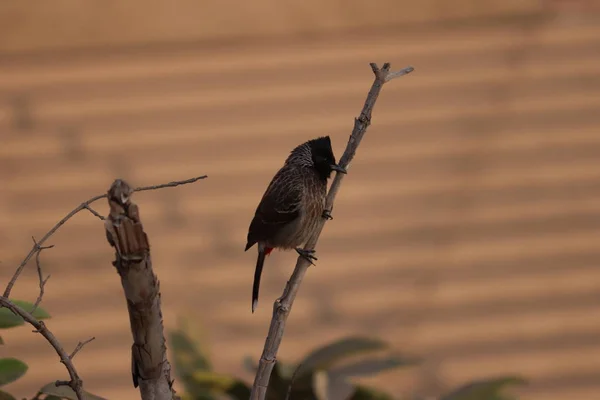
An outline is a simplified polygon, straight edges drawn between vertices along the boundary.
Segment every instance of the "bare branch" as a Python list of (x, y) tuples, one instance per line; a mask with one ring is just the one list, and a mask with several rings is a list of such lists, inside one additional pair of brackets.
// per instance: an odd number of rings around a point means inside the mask
[(199, 180), (207, 178), (207, 174), (202, 176), (196, 177), (185, 180), (179, 181), (175, 181), (164, 184), (157, 185), (153, 186), (140, 187), (133, 189), (133, 192), (135, 192), (153, 190), (171, 187), (193, 183)]
[[(304, 257), (299, 256), (294, 271), (285, 288), (282, 296), (275, 301), (273, 308), (273, 313), (268, 333), (253, 385), (250, 400), (265, 400), (270, 377), (275, 363), (278, 350), (283, 338), (286, 321), (304, 276), (310, 264)], [(366, 131), (371, 122), (371, 114), (382, 87), (388, 81), (412, 72), (414, 68), (408, 67), (396, 72), (390, 72), (390, 63), (385, 63), (381, 69), (374, 63), (369, 64), (374, 72), (375, 78), (359, 117), (355, 119), (354, 127), (345, 151), (338, 164), (347, 170)], [(328, 194), (326, 201), (325, 209), (331, 212), (335, 198), (345, 174), (336, 173)], [(306, 244), (305, 249), (310, 250), (315, 248), (326, 221), (324, 217), (322, 222), (313, 235)]]
[[(33, 247), (25, 258), (18, 267), (14, 275), (8, 284), (3, 294), (4, 297), (9, 298), (11, 291), (19, 276), (28, 262), (36, 253), (41, 245), (43, 245), (54, 233), (72, 217), (84, 209), (89, 210), (94, 215), (101, 219), (104, 219), (101, 215), (91, 209), (90, 204), (107, 197), (107, 193), (101, 195), (97, 195), (82, 203), (70, 212), (45, 234), (39, 242), (35, 243)], [(192, 183), (207, 177), (206, 175), (201, 176), (181, 181), (176, 181), (154, 186), (140, 187), (133, 190), (135, 191), (145, 191), (177, 186)]]
[(390, 72), (390, 63), (384, 63), (382, 68), (380, 70), (376, 63), (369, 63), (377, 79), (381, 80), (384, 83), (401, 76), (405, 75), (414, 71), (414, 67), (410, 66), (394, 72)]
[(406, 67), (406, 68), (393, 72), (389, 72), (385, 77), (385, 82), (387, 82), (394, 79), (408, 74), (414, 71), (414, 67)]
[(48, 341), (55, 350), (59, 356), (61, 361), (65, 365), (70, 377), (70, 381), (60, 381), (61, 384), (71, 387), (77, 396), (78, 400), (84, 400), (84, 393), (82, 387), (82, 382), (72, 362), (71, 358), (66, 352), (58, 340), (45, 325), (43, 321), (39, 321), (28, 312), (19, 307), (4, 296), (0, 296), (0, 307), (8, 308), (14, 314), (21, 317), (35, 328), (34, 332), (39, 333)]
[[(110, 213), (105, 223), (106, 236), (110, 245), (115, 248), (116, 259), (113, 263), (120, 277), (130, 316), (130, 326), (133, 338), (131, 368), (134, 387), (140, 387), (142, 400), (169, 400), (176, 399), (170, 376), (170, 365), (167, 359), (161, 308), (159, 282), (153, 271), (148, 239), (140, 219), (138, 206), (130, 200), (134, 190), (124, 181), (118, 178), (111, 186), (107, 195), (110, 208)], [(176, 186), (176, 182), (161, 187)], [(146, 190), (157, 188), (153, 187)]]
[(42, 271), (40, 257), (42, 250), (52, 248), (53, 246), (40, 247), (39, 244), (36, 243), (35, 238), (32, 237), (34, 244), (39, 248), (36, 254), (36, 263), (39, 280), (39, 287), (40, 291), (37, 299), (31, 312), (32, 315), (41, 302), (44, 294), (45, 285), (50, 277), (50, 274), (44, 279), (42, 275)]
[(77, 213), (86, 208), (87, 205), (100, 199), (106, 197), (106, 194), (102, 195), (96, 196), (81, 204), (70, 212), (45, 234), (39, 242), (34, 243), (33, 247), (17, 269), (14, 275), (8, 284), (4, 292), (3, 296), (9, 299), (11, 290), (22, 271), (31, 258), (35, 255), (41, 245), (45, 243), (59, 228)]
[(79, 351), (83, 349), (83, 347), (92, 341), (95, 340), (95, 337), (91, 337), (91, 338), (86, 340), (83, 342), (79, 342), (76, 347), (73, 351), (69, 356), (69, 359), (72, 360)]
[(103, 221), (105, 220), (105, 217), (100, 214), (90, 207), (89, 204), (86, 204), (84, 207), (84, 209), (87, 209), (90, 213), (98, 218)]

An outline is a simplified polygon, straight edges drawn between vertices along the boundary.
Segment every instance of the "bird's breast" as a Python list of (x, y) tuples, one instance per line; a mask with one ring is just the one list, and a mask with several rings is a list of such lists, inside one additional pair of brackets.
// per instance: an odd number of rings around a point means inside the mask
[(301, 187), (300, 194), (300, 200), (298, 204), (298, 218), (280, 229), (277, 233), (269, 242), (269, 246), (285, 249), (291, 249), (305, 244), (319, 225), (322, 218), (325, 202), (327, 187), (327, 183), (318, 179), (311, 174), (302, 176), (296, 181)]
[(303, 243), (308, 240), (321, 221), (325, 205), (326, 193), (327, 185), (317, 180), (316, 180), (306, 185), (306, 190), (303, 197), (303, 211), (301, 221), (303, 237), (299, 240)]

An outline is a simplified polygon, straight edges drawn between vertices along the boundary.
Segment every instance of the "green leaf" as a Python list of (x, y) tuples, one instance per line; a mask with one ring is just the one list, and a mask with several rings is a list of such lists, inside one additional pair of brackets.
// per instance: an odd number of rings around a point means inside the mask
[(170, 333), (170, 344), (173, 355), (174, 371), (181, 380), (184, 386), (186, 392), (193, 394), (197, 400), (212, 398), (209, 391), (201, 387), (191, 378), (194, 373), (200, 371), (210, 371), (212, 367), (208, 358), (202, 354), (198, 345), (183, 328)]
[[(40, 392), (48, 395), (52, 395), (62, 399), (77, 400), (77, 396), (75, 392), (68, 386), (61, 386), (57, 387), (54, 381), (40, 388)], [(107, 399), (94, 395), (84, 391), (84, 396), (85, 400), (107, 400)]]
[(4, 358), (0, 360), (0, 386), (2, 386), (15, 381), (26, 373), (28, 366), (23, 362), (15, 358)]
[(206, 390), (211, 392), (230, 395), (237, 399), (246, 399), (250, 397), (251, 389), (250, 387), (240, 380), (234, 377), (224, 374), (220, 374), (208, 371), (197, 371), (192, 374), (191, 378), (195, 384)]
[(387, 343), (378, 339), (361, 337), (349, 337), (324, 346), (313, 351), (301, 362), (297, 375), (299, 377), (317, 370), (325, 370), (341, 359), (347, 357), (366, 352), (380, 350), (388, 347)]
[(363, 360), (350, 364), (330, 369), (331, 376), (353, 377), (373, 375), (383, 371), (400, 367), (411, 366), (417, 365), (420, 361), (417, 357), (388, 356), (386, 357)]
[(357, 385), (355, 393), (350, 397), (350, 400), (393, 400), (394, 397), (386, 393), (369, 387)]
[(505, 387), (515, 385), (526, 385), (526, 380), (518, 376), (506, 376), (503, 377), (481, 380), (474, 381), (458, 388), (442, 397), (441, 400), (502, 400), (504, 398), (502, 391)]
[(226, 392), (229, 388), (235, 384), (236, 379), (228, 375), (207, 371), (196, 371), (190, 376), (195, 382), (208, 389), (218, 392)]
[(177, 331), (170, 334), (170, 338), (171, 348), (177, 360), (176, 364), (182, 373), (191, 372), (198, 370), (210, 371), (212, 369), (208, 358), (200, 354), (196, 345), (192, 339), (183, 331)]
[(205, 390), (200, 390), (194, 389), (195, 391), (190, 394), (186, 393), (182, 396), (180, 396), (182, 400), (217, 400), (217, 397), (209, 391)]
[[(24, 324), (25, 322), (21, 317), (14, 314), (7, 308), (2, 307), (0, 310), (0, 329), (4, 329), (19, 326)], [(50, 318), (50, 314), (39, 306), (34, 310), (33, 315), (36, 319), (41, 320)], [(28, 312), (34, 309), (34, 304), (29, 302), (18, 300), (12, 300), (13, 303)]]
[(0, 390), (0, 400), (16, 400), (16, 398), (10, 394), (6, 392)]

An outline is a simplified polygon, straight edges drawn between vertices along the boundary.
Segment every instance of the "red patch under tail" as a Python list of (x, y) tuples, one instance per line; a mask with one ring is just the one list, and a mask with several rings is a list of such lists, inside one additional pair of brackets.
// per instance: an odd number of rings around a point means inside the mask
[(264, 253), (265, 251), (265, 256), (269, 255), (272, 252), (273, 248), (267, 247), (265, 247)]

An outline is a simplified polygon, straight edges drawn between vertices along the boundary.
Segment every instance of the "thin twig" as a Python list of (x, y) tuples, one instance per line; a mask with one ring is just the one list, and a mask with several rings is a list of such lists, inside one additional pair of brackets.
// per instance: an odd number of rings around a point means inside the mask
[(98, 218), (103, 221), (105, 220), (105, 217), (100, 214), (90, 207), (89, 204), (86, 204), (84, 207), (84, 209), (87, 209), (90, 213)]
[(207, 174), (202, 176), (196, 177), (185, 180), (179, 181), (174, 181), (164, 184), (156, 185), (152, 186), (140, 187), (133, 189), (134, 192), (153, 190), (171, 187), (193, 183), (199, 180), (207, 178)]
[(14, 275), (8, 284), (4, 292), (3, 297), (9, 298), (12, 288), (25, 266), (38, 250), (39, 246), (43, 244), (65, 223), (77, 213), (86, 208), (87, 205), (98, 200), (106, 197), (106, 194), (93, 197), (81, 204), (70, 212), (45, 234), (40, 241), (36, 243), (22, 262), (17, 269)]
[[(95, 196), (82, 203), (70, 212), (45, 234), (33, 247), (25, 258), (18, 267), (14, 275), (8, 284), (2, 296), (9, 299), (11, 291), (19, 276), (28, 262), (36, 253), (41, 245), (43, 245), (57, 230), (76, 214), (85, 209), (89, 210), (91, 213), (100, 218), (101, 215), (92, 210), (89, 206), (90, 204), (107, 197), (107, 193)], [(135, 191), (141, 191), (152, 190), (171, 187), (192, 183), (207, 177), (206, 175), (201, 176), (181, 181), (176, 181), (154, 186), (140, 187), (133, 190)]]
[(285, 400), (290, 400), (291, 395), (292, 391), (292, 388), (298, 373), (302, 365), (300, 362), (294, 371), (294, 372), (292, 375), (288, 389)]
[(92, 341), (95, 340), (95, 337), (91, 337), (91, 338), (86, 340), (83, 342), (79, 342), (76, 347), (73, 351), (69, 356), (69, 359), (72, 360), (79, 351), (82, 350), (83, 347)]
[(14, 314), (21, 317), (35, 328), (35, 332), (40, 333), (52, 346), (60, 357), (61, 362), (65, 365), (70, 377), (70, 381), (57, 381), (57, 386), (64, 385), (71, 387), (76, 394), (78, 400), (84, 400), (84, 393), (82, 387), (82, 382), (72, 362), (70, 357), (57, 339), (45, 325), (43, 321), (39, 321), (28, 312), (19, 307), (4, 296), (0, 296), (0, 307), (4, 307), (9, 309)]
[[(287, 284), (281, 297), (275, 301), (269, 330), (259, 364), (251, 393), (250, 400), (265, 400), (271, 373), (276, 361), (276, 356), (284, 334), (285, 324), (298, 291), (302, 280), (310, 264), (304, 257), (299, 256), (293, 273)], [(338, 164), (347, 170), (366, 131), (371, 122), (371, 116), (373, 108), (383, 85), (390, 80), (407, 74), (413, 71), (413, 67), (408, 67), (396, 72), (390, 72), (390, 63), (385, 63), (381, 69), (374, 63), (370, 63), (375, 78), (359, 117), (355, 119), (354, 127), (345, 151)], [(344, 175), (337, 172), (327, 196), (325, 209), (331, 211)], [(315, 248), (325, 223), (324, 219), (306, 244), (305, 249), (310, 250)]]
[(47, 249), (54, 247), (53, 245), (44, 247), (39, 246), (39, 244), (34, 240), (36, 239), (32, 237), (34, 244), (38, 247), (38, 251), (36, 253), (36, 263), (39, 281), (39, 289), (40, 289), (38, 297), (30, 313), (33, 314), (41, 302), (44, 294), (44, 289), (47, 282), (50, 277), (50, 274), (44, 279), (43, 277), (41, 264), (40, 257), (42, 250)]

